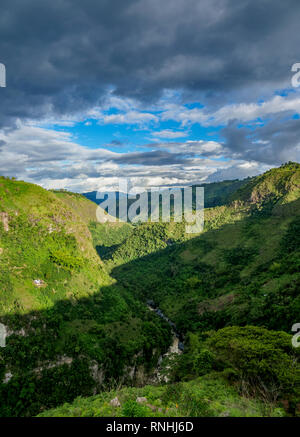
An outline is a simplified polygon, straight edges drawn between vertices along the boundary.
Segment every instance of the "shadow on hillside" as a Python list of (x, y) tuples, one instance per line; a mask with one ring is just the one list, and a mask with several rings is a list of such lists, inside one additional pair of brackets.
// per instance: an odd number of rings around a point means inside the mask
[(98, 255), (103, 261), (107, 261), (110, 260), (115, 250), (121, 245), (118, 244), (117, 244), (110, 246), (98, 245), (95, 247)]

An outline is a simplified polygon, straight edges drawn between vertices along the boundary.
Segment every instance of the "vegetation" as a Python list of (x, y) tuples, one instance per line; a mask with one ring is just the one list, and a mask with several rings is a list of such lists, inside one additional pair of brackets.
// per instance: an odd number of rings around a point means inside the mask
[[(80, 195), (64, 192), (50, 192), (30, 184), (0, 178), (0, 320), (9, 330), (6, 347), (0, 350), (0, 416), (27, 416), (40, 414), (46, 416), (262, 416), (299, 415), (300, 394), (299, 351), (291, 345), (291, 326), (299, 321), (300, 307), (299, 287), (300, 283), (300, 164), (289, 163), (262, 175), (245, 181), (224, 182), (207, 189), (218, 194), (219, 200), (210, 199), (211, 205), (205, 211), (205, 229), (201, 235), (186, 235), (184, 223), (150, 223), (131, 225), (119, 222), (102, 224), (95, 222), (95, 204)], [(160, 370), (168, 377), (169, 384), (159, 383), (156, 370), (159, 359), (168, 349), (172, 340), (170, 325), (146, 307), (151, 300), (175, 325), (185, 345), (183, 354), (165, 356)], [(117, 396), (121, 406), (112, 405), (111, 400)], [(137, 397), (147, 397), (147, 403), (137, 402)]]
[[(65, 404), (60, 407), (41, 414), (42, 417), (144, 417), (212, 417), (216, 416), (247, 417), (262, 417), (267, 416), (280, 417), (286, 414), (283, 408), (255, 399), (240, 395), (234, 387), (221, 375), (215, 372), (191, 381), (161, 386), (146, 386), (142, 388), (124, 388), (118, 391), (104, 392), (99, 395), (85, 399), (80, 397), (71, 404)], [(114, 406), (110, 403), (117, 396), (121, 406)], [(144, 403), (137, 402), (138, 398), (145, 398)]]

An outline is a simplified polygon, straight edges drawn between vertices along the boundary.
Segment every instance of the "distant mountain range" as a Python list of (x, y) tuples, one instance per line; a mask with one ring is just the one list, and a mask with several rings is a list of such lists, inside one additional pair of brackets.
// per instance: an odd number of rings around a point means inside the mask
[[(227, 203), (230, 199), (230, 196), (237, 190), (249, 182), (252, 178), (247, 178), (243, 180), (231, 180), (225, 181), (192, 186), (193, 190), (193, 204), (195, 207), (195, 187), (200, 186), (204, 188), (204, 204), (205, 208), (223, 205)], [(114, 191), (116, 198), (117, 205), (116, 209), (117, 213), (117, 217), (119, 217), (119, 200), (121, 196), (123, 197), (127, 196), (127, 204), (128, 208), (135, 202), (135, 198), (128, 198), (127, 194), (116, 191)], [(104, 198), (99, 196), (97, 191), (93, 191), (91, 192), (83, 193), (83, 196), (99, 205), (99, 204), (103, 202)], [(150, 190), (148, 193), (149, 215), (150, 214), (151, 198)], [(175, 190), (182, 190), (182, 188), (178, 188), (174, 187)], [(172, 206), (172, 199), (171, 204)]]

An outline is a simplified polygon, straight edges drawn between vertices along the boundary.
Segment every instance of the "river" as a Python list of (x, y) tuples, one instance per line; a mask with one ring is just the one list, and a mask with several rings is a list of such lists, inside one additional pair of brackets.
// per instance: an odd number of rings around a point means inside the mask
[[(177, 329), (175, 324), (162, 312), (160, 308), (158, 308), (152, 300), (147, 300), (147, 307), (152, 311), (153, 311), (170, 325), (172, 332), (172, 343), (167, 352), (163, 355), (159, 357), (158, 364), (156, 372), (156, 377), (159, 382), (163, 381), (168, 382), (168, 377), (162, 374), (161, 369), (162, 371), (161, 365), (164, 359), (175, 354), (180, 355), (184, 350), (184, 339), (183, 335), (179, 333)], [(170, 366), (166, 366), (165, 370), (171, 367)]]

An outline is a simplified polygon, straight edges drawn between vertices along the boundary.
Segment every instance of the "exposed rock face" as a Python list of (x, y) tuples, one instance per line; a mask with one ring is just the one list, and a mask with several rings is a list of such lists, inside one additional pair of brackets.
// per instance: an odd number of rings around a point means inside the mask
[(8, 334), (5, 325), (4, 325), (0, 323), (0, 347), (2, 347), (2, 348), (6, 346), (6, 338)]
[(120, 401), (119, 401), (118, 397), (116, 397), (110, 401), (110, 405), (114, 406), (115, 407), (120, 407), (121, 405)]
[(11, 372), (6, 372), (8, 373), (5, 373), (3, 381), (3, 384), (7, 384), (11, 379), (13, 376)]
[[(162, 364), (164, 359), (168, 357), (172, 359), (177, 355), (182, 353), (184, 349), (184, 345), (182, 341), (179, 340), (183, 337), (176, 331), (176, 326), (170, 319), (169, 320), (157, 306), (156, 308), (153, 301), (148, 300), (147, 302), (148, 310), (155, 311), (157, 315), (163, 319), (171, 326), (172, 330), (172, 337), (173, 341), (167, 352), (159, 357), (156, 370), (155, 370), (154, 374), (150, 380), (150, 383), (163, 382), (168, 382), (169, 380), (168, 376), (162, 373)], [(164, 367), (164, 371), (168, 371), (170, 369), (170, 365)], [(152, 305), (150, 304), (154, 304), (154, 308)]]
[(26, 332), (24, 328), (19, 329), (21, 330), (13, 330), (7, 329), (7, 337), (10, 337), (8, 336), (14, 335), (23, 336), (23, 337), (27, 336)]
[(34, 369), (33, 370), (34, 373), (40, 373), (44, 370), (51, 369), (60, 366), (65, 365), (63, 364), (71, 365), (73, 361), (73, 359), (72, 357), (62, 356), (63, 357), (59, 357), (55, 362), (45, 362), (40, 365), (40, 366)]
[[(158, 366), (156, 370), (155, 377), (154, 381), (158, 381), (159, 383), (164, 382), (168, 383), (167, 382), (169, 381), (169, 377), (161, 371), (163, 370), (161, 366), (163, 362), (164, 359), (167, 358), (173, 359), (176, 355), (178, 355), (182, 354), (183, 350), (183, 346), (176, 335), (173, 332), (173, 341), (169, 349), (164, 355), (160, 357), (158, 362)], [(168, 365), (164, 367), (164, 372), (168, 371), (170, 369), (170, 365)]]
[(145, 397), (137, 397), (136, 400), (137, 403), (142, 403), (140, 404), (145, 403), (147, 402), (147, 398)]
[(0, 212), (0, 220), (2, 223), (5, 231), (8, 232), (9, 230), (9, 217), (7, 213), (5, 212)]
[(91, 375), (96, 384), (96, 385), (93, 390), (93, 395), (96, 395), (100, 386), (103, 384), (105, 378), (105, 374), (103, 368), (98, 366), (100, 365), (95, 361), (92, 361), (89, 367)]

